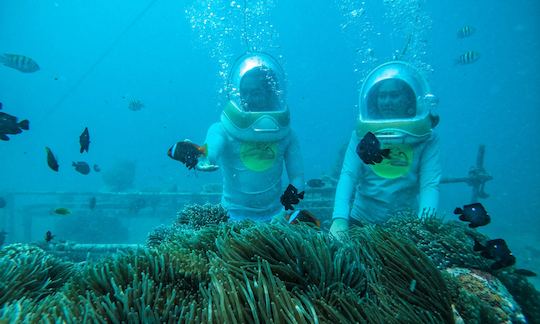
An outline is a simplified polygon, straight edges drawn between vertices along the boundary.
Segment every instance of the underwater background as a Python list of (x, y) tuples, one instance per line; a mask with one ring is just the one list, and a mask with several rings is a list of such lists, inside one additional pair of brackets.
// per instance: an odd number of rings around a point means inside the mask
[[(373, 68), (397, 55), (422, 69), (439, 101), (437, 109), (442, 121), (436, 129), (440, 136), (443, 173), (444, 177), (464, 177), (475, 163), (479, 144), (486, 144), (485, 169), (494, 178), (485, 185), (489, 198), (481, 200), (492, 218), (492, 224), (478, 230), (493, 238), (504, 238), (516, 256), (518, 267), (540, 272), (540, 146), (539, 142), (540, 104), (540, 36), (539, 3), (535, 1), (456, 1), (443, 3), (405, 0), (364, 2), (358, 1), (116, 1), (21, 1), (3, 0), (0, 5), (0, 53), (17, 53), (33, 58), (41, 68), (38, 72), (26, 74), (0, 65), (0, 101), (5, 112), (30, 121), (30, 129), (0, 144), (0, 195), (16, 192), (93, 192), (110, 191), (103, 179), (108, 171), (131, 169), (134, 174), (134, 182), (122, 191), (198, 191), (204, 184), (220, 182), (221, 174), (195, 173), (167, 157), (166, 152), (171, 145), (186, 138), (202, 144), (208, 127), (219, 118), (226, 96), (223, 88), (231, 62), (247, 50), (260, 50), (278, 57), (287, 74), (287, 100), (291, 110), (292, 126), (298, 135), (303, 153), (306, 180), (320, 177), (333, 168), (340, 147), (348, 141), (357, 117), (358, 91), (363, 77)], [(452, 220), (454, 208), (470, 202), (471, 188), (463, 184), (442, 184), (439, 214)], [(84, 176), (72, 170), (71, 160), (99, 164), (103, 172)], [(80, 155), (78, 137), (84, 128), (89, 127), (92, 142), (88, 155)], [(48, 145), (60, 160), (60, 173), (53, 172), (46, 166), (44, 149)], [(456, 64), (456, 58), (468, 51), (478, 52), (481, 58), (469, 64)], [(456, 36), (462, 26), (474, 26), (475, 32), (465, 39)], [(73, 214), (68, 216), (49, 215), (40, 220), (48, 223), (78, 216)], [(145, 105), (138, 112), (128, 109), (131, 100), (139, 100)], [(153, 228), (145, 222), (134, 224), (140, 233), (150, 232)], [(143, 243), (146, 236), (125, 237), (126, 242)], [(42, 239), (44, 231), (36, 231), (32, 239)], [(14, 242), (8, 233), (7, 242)]]

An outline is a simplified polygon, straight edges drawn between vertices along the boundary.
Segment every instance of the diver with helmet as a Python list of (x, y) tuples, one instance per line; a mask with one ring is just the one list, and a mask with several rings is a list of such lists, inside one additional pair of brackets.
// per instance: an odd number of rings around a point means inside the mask
[(290, 113), (285, 100), (285, 75), (281, 67), (273, 57), (264, 53), (248, 53), (237, 59), (230, 72), (228, 83), (228, 99), (219, 122), (212, 124), (208, 131), (205, 142), (205, 154), (199, 158), (195, 168), (202, 171), (214, 171), (221, 167), (223, 175), (223, 191), (221, 203), (228, 211), (231, 220), (251, 219), (257, 221), (270, 221), (273, 217), (283, 215), (283, 208), (279, 201), (282, 190), (282, 173), (285, 165), (289, 182), (302, 191), (304, 186), (304, 175), (302, 157), (297, 137), (290, 127)]
[[(437, 103), (436, 97), (432, 95), (426, 80), (417, 70), (409, 64), (401, 61), (392, 61), (381, 65), (371, 71), (363, 83), (359, 98), (359, 113), (358, 124), (351, 137), (345, 156), (337, 186), (330, 232), (338, 238), (347, 233), (349, 226), (360, 225), (367, 223), (381, 223), (397, 212), (407, 210), (417, 211), (419, 217), (430, 215), (436, 213), (439, 197), (439, 187), (441, 175), (439, 140), (433, 128), (438, 124), (439, 118), (432, 110)], [(363, 146), (370, 135), (385, 154), (376, 163), (368, 162), (362, 154), (369, 151)], [(351, 209), (350, 202), (354, 193), (354, 201)]]

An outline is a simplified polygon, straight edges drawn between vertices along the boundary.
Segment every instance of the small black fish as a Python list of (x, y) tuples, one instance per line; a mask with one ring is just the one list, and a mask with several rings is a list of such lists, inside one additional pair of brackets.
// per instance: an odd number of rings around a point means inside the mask
[(455, 208), (454, 214), (459, 215), (459, 219), (462, 221), (470, 222), (468, 226), (471, 228), (475, 228), (477, 227), (486, 225), (490, 223), (490, 217), (484, 207), (481, 203), (472, 203), (474, 204), (464, 205), (463, 208)]
[(47, 163), (50, 168), (54, 171), (58, 172), (59, 168), (58, 162), (57, 161), (53, 153), (49, 147), (46, 147), (47, 159)]
[(93, 166), (93, 170), (96, 172), (100, 172), (101, 170), (99, 166), (100, 165), (94, 164)]
[(377, 138), (372, 132), (368, 132), (362, 139), (356, 148), (356, 152), (361, 159), (365, 164), (369, 164), (373, 165), (377, 163), (381, 163), (384, 158), (389, 158), (390, 153), (390, 149), (381, 149), (381, 144)]
[(40, 69), (37, 63), (32, 59), (28, 57), (23, 55), (15, 54), (4, 53), (3, 55), (0, 55), (0, 62), (6, 66), (17, 70), (24, 73), (30, 73), (38, 71)]
[(496, 239), (487, 241), (485, 245), (483, 245), (475, 239), (474, 244), (473, 250), (476, 252), (481, 252), (482, 257), (496, 261), (489, 267), (493, 270), (497, 270), (506, 267), (514, 265), (517, 260), (508, 247), (504, 239)]
[(86, 175), (90, 173), (90, 167), (87, 162), (81, 161), (77, 161), (79, 162), (72, 162), (72, 166), (74, 167), (76, 171), (84, 175)]
[(79, 138), (80, 146), (80, 153), (82, 153), (86, 151), (88, 153), (90, 141), (90, 138), (88, 128), (86, 127), (82, 133)]
[(198, 158), (202, 155), (206, 156), (207, 152), (207, 145), (199, 146), (195, 144), (188, 140), (184, 140), (175, 144), (168, 150), (167, 155), (173, 159), (185, 164), (188, 169), (192, 169), (196, 166), (198, 162)]
[(526, 269), (516, 269), (515, 268), (514, 273), (524, 276), (529, 277), (535, 277), (538, 275), (534, 272)]
[(47, 231), (44, 238), (47, 243), (51, 242), (54, 239), (55, 235), (53, 235), (51, 231)]
[(89, 199), (89, 201), (88, 206), (90, 210), (94, 210), (96, 206), (97, 202), (97, 200), (95, 196), (94, 196)]
[(289, 184), (282, 196), (280, 198), (281, 203), (285, 208), (285, 210), (294, 210), (294, 209), (293, 205), (297, 204), (301, 201), (299, 200), (304, 198), (304, 191), (298, 193), (298, 189), (291, 184)]
[[(22, 130), (29, 130), (29, 120), (23, 120), (18, 123), (18, 118), (9, 114), (2, 112), (0, 112), (0, 140), (8, 141), (9, 139), (8, 134), (13, 135), (18, 134), (22, 132)], [(2, 103), (0, 103), (0, 110), (2, 109)]]
[(4, 199), (6, 198), (0, 197), (0, 208), (4, 208), (7, 204), (6, 200)]
[(323, 180), (319, 179), (311, 179), (307, 181), (307, 185), (312, 188), (320, 188), (324, 186), (325, 186), (325, 184)]

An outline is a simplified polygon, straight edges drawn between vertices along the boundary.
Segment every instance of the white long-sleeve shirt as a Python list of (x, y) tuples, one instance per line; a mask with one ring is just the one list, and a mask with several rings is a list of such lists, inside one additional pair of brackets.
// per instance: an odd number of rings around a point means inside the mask
[[(358, 136), (353, 131), (346, 153), (336, 191), (333, 218), (353, 219), (364, 222), (373, 223), (379, 223), (387, 220), (392, 213), (399, 210), (410, 209), (417, 210), (420, 216), (424, 210), (431, 212), (436, 211), (439, 197), (439, 185), (441, 176), (440, 153), (438, 136), (434, 133), (425, 141), (419, 143), (411, 144), (413, 153), (408, 173), (396, 178), (390, 179), (382, 177), (375, 173), (372, 166), (364, 164), (356, 153), (356, 148), (359, 142)], [(354, 192), (355, 194), (354, 202), (351, 210), (350, 202)]]
[(274, 142), (247, 142), (241, 141), (228, 134), (220, 122), (214, 124), (208, 129), (206, 140), (208, 154), (206, 159), (211, 164), (219, 165), (223, 174), (223, 192), (221, 203), (228, 211), (232, 220), (250, 219), (258, 221), (269, 221), (275, 215), (283, 211), (283, 207), (279, 201), (284, 189), (281, 181), (284, 164), (290, 182), (301, 191), (304, 186), (304, 173), (301, 153), (297, 137), (292, 130), (281, 140)]

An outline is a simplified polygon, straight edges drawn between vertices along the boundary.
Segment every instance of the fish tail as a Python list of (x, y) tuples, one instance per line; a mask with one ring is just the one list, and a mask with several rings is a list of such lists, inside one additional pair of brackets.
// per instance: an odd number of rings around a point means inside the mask
[(381, 153), (383, 157), (388, 158), (389, 158), (391, 150), (392, 149), (387, 149), (389, 148), (381, 150)]
[(299, 193), (298, 196), (302, 199), (304, 199), (304, 196), (305, 192), (303, 191)]
[(28, 130), (29, 130), (29, 120), (27, 120), (25, 119), (18, 123), (18, 125), (21, 129)]
[(206, 157), (208, 154), (208, 145), (206, 142), (205, 144), (199, 147), (198, 149), (203, 155), (204, 156)]
[(453, 213), (456, 214), (461, 214), (463, 213), (463, 209), (462, 209), (458, 207), (456, 208), (455, 209)]

